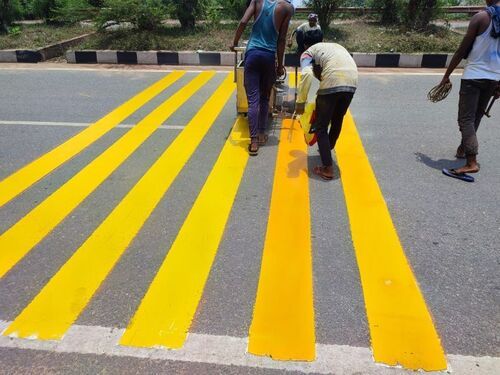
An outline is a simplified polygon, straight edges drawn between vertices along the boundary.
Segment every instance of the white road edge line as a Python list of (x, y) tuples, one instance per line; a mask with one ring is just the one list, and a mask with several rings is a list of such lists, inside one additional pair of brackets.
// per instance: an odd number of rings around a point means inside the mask
[[(93, 123), (66, 122), (57, 122), (35, 121), (0, 121), (0, 125), (17, 125), (40, 126), (54, 126), (77, 127), (87, 127), (93, 124)], [(161, 125), (158, 129), (173, 130), (181, 130), (185, 128), (185, 126), (175, 125)], [(131, 128), (135, 126), (135, 124), (120, 124), (115, 127), (118, 128)]]
[[(138, 348), (122, 346), (117, 344), (125, 329), (94, 326), (73, 325), (61, 341), (47, 341), (0, 336), (0, 348), (5, 348), (37, 350), (59, 353), (69, 353), (103, 355), (147, 359), (204, 363), (293, 371), (298, 371), (306, 373), (337, 374), (367, 373), (374, 374), (415, 374), (415, 372), (386, 366), (374, 363), (371, 350), (367, 348), (342, 345), (334, 345), (316, 344), (317, 358), (314, 362), (275, 361), (269, 358), (254, 356), (247, 353), (248, 338), (190, 333), (184, 347), (179, 350), (169, 350), (161, 347), (153, 348)], [(476, 357), (460, 355), (448, 355), (449, 368), (447, 372), (437, 372), (435, 373), (474, 374), (494, 374), (500, 367), (500, 357)], [(0, 333), (4, 331), (11, 322), (0, 320)]]

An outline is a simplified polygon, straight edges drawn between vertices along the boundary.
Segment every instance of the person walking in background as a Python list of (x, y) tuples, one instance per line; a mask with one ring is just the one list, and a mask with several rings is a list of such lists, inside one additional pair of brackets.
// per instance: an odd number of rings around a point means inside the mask
[(276, 79), (276, 75), (282, 76), (284, 72), (284, 55), (286, 39), (289, 23), (294, 11), (293, 7), (288, 0), (252, 0), (240, 22), (231, 47), (232, 52), (237, 45), (246, 26), (253, 16), (254, 22), (245, 54), (244, 69), (244, 82), (248, 103), (248, 116), (251, 140), (248, 150), (251, 155), (257, 155), (259, 147), (265, 144), (267, 140), (266, 129), (271, 89)]
[(294, 35), (296, 35), (297, 49), (297, 54), (301, 55), (305, 50), (305, 44), (311, 45), (323, 41), (323, 33), (319, 24), (318, 23), (318, 15), (314, 13), (308, 14), (308, 22), (302, 23), (290, 36), (288, 42), (288, 47), (292, 47), (292, 39)]
[(456, 158), (466, 158), (466, 164), (458, 169), (442, 170), (447, 176), (461, 178), (467, 173), (476, 173), (480, 170), (480, 166), (477, 162), (478, 147), (477, 132), (479, 125), (489, 101), (492, 96), (499, 97), (500, 91), (500, 0), (486, 0), (487, 8), (473, 16), (469, 24), (468, 29), (459, 47), (455, 53), (445, 74), (441, 81), (441, 85), (450, 83), (450, 75), (464, 57), (468, 60), (463, 72), (459, 96), (458, 123), (462, 136), (461, 142), (456, 152)]
[[(341, 131), (343, 120), (357, 87), (358, 79), (357, 66), (348, 51), (341, 45), (334, 43), (318, 43), (306, 49), (301, 58), (302, 75), (298, 90), (296, 109), (296, 114), (303, 114), (313, 76), (320, 81), (316, 99), (316, 118), (311, 127), (310, 133), (316, 133), (322, 164), (314, 167), (313, 172), (325, 180), (333, 180), (333, 161), (331, 152), (334, 148)], [(330, 124), (330, 130), (327, 129)]]

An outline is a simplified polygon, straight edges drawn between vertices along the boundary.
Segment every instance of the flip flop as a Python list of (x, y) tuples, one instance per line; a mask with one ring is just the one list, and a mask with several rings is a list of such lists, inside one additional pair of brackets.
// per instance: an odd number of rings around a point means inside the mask
[(323, 180), (328, 181), (332, 180), (333, 178), (333, 176), (328, 176), (324, 174), (321, 166), (315, 166), (313, 169), (313, 173), (322, 178)]
[(256, 156), (258, 155), (258, 151), (259, 147), (258, 148), (258, 143), (256, 143), (257, 147), (254, 149), (252, 148), (252, 144), (251, 142), (248, 146), (248, 151), (250, 156)]
[(263, 146), (268, 142), (269, 136), (266, 134), (264, 134), (262, 138), (262, 139), (261, 141), (259, 136), (258, 144), (259, 146)]
[(473, 182), (475, 181), (474, 177), (464, 173), (457, 173), (455, 169), (450, 169), (444, 168), (443, 170), (442, 168), (442, 173), (447, 176), (450, 177), (459, 179), (463, 181), (469, 182)]

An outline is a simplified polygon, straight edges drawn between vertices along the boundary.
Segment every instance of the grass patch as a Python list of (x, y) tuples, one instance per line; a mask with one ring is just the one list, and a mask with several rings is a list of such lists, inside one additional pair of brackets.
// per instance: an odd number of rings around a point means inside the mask
[[(375, 22), (365, 20), (352, 22), (342, 22), (334, 25), (325, 35), (325, 41), (334, 42), (344, 45), (351, 52), (398, 52), (402, 53), (423, 52), (452, 52), (456, 50), (462, 37), (444, 27), (433, 26), (426, 33), (406, 32), (397, 27), (385, 27)], [(83, 49), (138, 50), (187, 50), (228, 51), (228, 47), (232, 42), (237, 22), (220, 24), (216, 27), (205, 25), (198, 25), (194, 31), (185, 31), (176, 26), (166, 25), (155, 32), (145, 32), (134, 30), (126, 30), (111, 32), (102, 32), (93, 36), (81, 44), (78, 48)], [(290, 30), (294, 30), (302, 21), (293, 21)], [(248, 27), (241, 40), (248, 39), (250, 27)]]
[(343, 45), (351, 52), (390, 52), (407, 53), (430, 52), (454, 52), (460, 43), (462, 36), (455, 33), (444, 27), (436, 26), (431, 26), (427, 32), (406, 32), (398, 27), (386, 27), (374, 22), (353, 22), (355, 23), (342, 24), (334, 26), (325, 36), (325, 40), (335, 42)]
[(19, 25), (15, 27), (16, 32), (14, 34), (6, 35), (0, 35), (0, 49), (34, 49), (39, 48), (84, 34), (94, 31), (93, 29), (88, 27), (82, 27), (78, 25), (70, 26), (57, 26), (41, 24), (37, 24), (35, 25)]

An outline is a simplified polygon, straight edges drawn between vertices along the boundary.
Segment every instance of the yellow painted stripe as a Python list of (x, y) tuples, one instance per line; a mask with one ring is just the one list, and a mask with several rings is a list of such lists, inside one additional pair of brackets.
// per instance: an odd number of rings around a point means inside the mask
[(42, 178), (73, 157), (90, 145), (149, 101), (171, 85), (181, 77), (185, 72), (175, 71), (144, 90), (87, 128), (57, 147), (0, 181), (0, 208)]
[(279, 360), (315, 360), (315, 332), (314, 321), (310, 221), (309, 187), (307, 163), (307, 147), (303, 139), (303, 134), (296, 120), (292, 127), (292, 120), (284, 120), (280, 137), (268, 223), (257, 295), (249, 335), (249, 352), (258, 355), (267, 355)]
[(113, 211), (56, 274), (35, 298), (5, 331), (4, 335), (15, 334), (20, 337), (35, 336), (40, 339), (59, 339), (77, 318), (97, 289), (106, 277), (170, 186), (214, 122), (217, 116), (223, 108), (234, 89), (233, 77), (229, 74), (222, 84), (166, 150)]
[(143, 347), (163, 346), (170, 348), (182, 348), (201, 297), (221, 239), (248, 159), (247, 147), (249, 140), (247, 120), (239, 117), (217, 161), (183, 225), (167, 256), (123, 336), (120, 343), (124, 345)]
[(401, 365), (409, 369), (423, 369), (427, 371), (444, 370), (447, 366), (443, 350), (428, 309), (406, 257), (382, 194), (355, 126), (352, 116), (349, 112), (345, 118), (341, 137), (336, 147), (337, 158), (341, 172), (342, 183), (350, 222), (352, 238), (359, 268), (369, 324), (374, 357), (376, 361), (391, 365)]
[(3, 276), (92, 192), (142, 144), (158, 127), (199, 89), (213, 77), (214, 72), (205, 72), (200, 74), (175, 94), (163, 103), (100, 155), (56, 191), (0, 236), (0, 278)]

